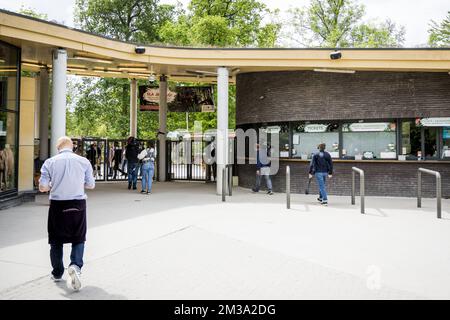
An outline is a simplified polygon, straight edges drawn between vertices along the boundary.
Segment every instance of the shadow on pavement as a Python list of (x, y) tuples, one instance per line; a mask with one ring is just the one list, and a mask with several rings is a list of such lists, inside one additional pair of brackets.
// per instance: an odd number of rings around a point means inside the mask
[(60, 295), (66, 298), (73, 300), (129, 300), (125, 296), (117, 294), (113, 294), (109, 293), (103, 289), (98, 287), (92, 286), (87, 286), (83, 287), (80, 291), (76, 292), (67, 288), (67, 287), (64, 281), (57, 285), (62, 289), (64, 289), (65, 293)]

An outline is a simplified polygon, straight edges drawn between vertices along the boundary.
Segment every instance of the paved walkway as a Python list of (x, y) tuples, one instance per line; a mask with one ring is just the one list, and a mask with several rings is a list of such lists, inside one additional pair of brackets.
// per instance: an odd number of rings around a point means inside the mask
[[(315, 195), (292, 195), (292, 210), (285, 209), (285, 194), (253, 194), (248, 190), (235, 187), (233, 196), (222, 203), (211, 183), (155, 183), (153, 194), (148, 196), (127, 190), (125, 183), (98, 184), (97, 189), (88, 193), (88, 235), (82, 279), (84, 287), (80, 292), (69, 292), (63, 284), (55, 284), (49, 280), (50, 265), (46, 229), (48, 202), (46, 196), (39, 196), (36, 202), (0, 212), (0, 299), (355, 299), (410, 299), (427, 298), (450, 299), (450, 200), (443, 200), (443, 220), (436, 219), (434, 199), (423, 199), (423, 209), (417, 209), (415, 199), (366, 197), (367, 215), (359, 214), (359, 207), (349, 205), (350, 197), (330, 197), (330, 207), (323, 207), (316, 203)], [(66, 265), (70, 249), (68, 244), (65, 248)]]

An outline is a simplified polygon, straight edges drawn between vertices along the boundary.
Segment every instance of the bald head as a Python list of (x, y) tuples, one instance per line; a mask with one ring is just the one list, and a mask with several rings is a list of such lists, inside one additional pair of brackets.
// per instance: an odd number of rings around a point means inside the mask
[(65, 148), (73, 150), (73, 143), (70, 137), (64, 136), (58, 139), (56, 143), (56, 147), (58, 151), (58, 152)]

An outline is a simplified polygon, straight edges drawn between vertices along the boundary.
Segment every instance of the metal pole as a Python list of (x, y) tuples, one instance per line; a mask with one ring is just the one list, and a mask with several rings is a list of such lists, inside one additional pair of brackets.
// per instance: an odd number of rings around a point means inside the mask
[(286, 197), (287, 205), (287, 209), (290, 209), (290, 167), (288, 166), (286, 166), (286, 193), (287, 199)]
[(436, 175), (436, 189), (437, 207), (437, 218), (440, 219), (441, 219), (441, 195), (441, 177), (440, 173), (437, 172)]
[(228, 180), (229, 196), (232, 196), (232, 188), (233, 184), (232, 186), (233, 179), (232, 170), (232, 166), (230, 165), (229, 164)]
[(351, 192), (351, 204), (354, 205), (355, 205), (355, 173), (352, 168), (352, 184), (351, 189), (352, 187)]
[(225, 202), (225, 197), (226, 181), (226, 168), (224, 167), (222, 171), (222, 202)]
[(421, 172), (419, 169), (418, 174), (418, 181), (417, 198), (417, 207), (420, 208), (421, 208), (421, 187), (422, 183)]
[(52, 90), (51, 126), (51, 156), (58, 154), (56, 143), (60, 137), (65, 136), (66, 130), (66, 103), (67, 81), (67, 51), (64, 49), (58, 49), (53, 52)]
[(361, 171), (360, 176), (360, 186), (361, 204), (361, 213), (364, 214), (365, 212), (365, 178), (364, 173), (365, 172)]

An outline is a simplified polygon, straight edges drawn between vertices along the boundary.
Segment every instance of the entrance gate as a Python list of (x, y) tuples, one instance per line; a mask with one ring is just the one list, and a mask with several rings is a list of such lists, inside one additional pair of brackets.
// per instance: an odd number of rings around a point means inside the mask
[[(96, 181), (125, 181), (128, 179), (127, 168), (127, 162), (125, 158), (125, 148), (127, 143), (126, 139), (110, 139), (88, 138), (77, 139), (73, 138), (72, 140), (74, 144), (74, 152), (79, 155), (88, 159), (91, 163), (93, 170), (94, 177)], [(139, 145), (139, 149), (142, 150), (146, 147), (147, 142), (154, 141), (155, 149), (158, 153), (157, 143), (153, 140), (137, 140)], [(157, 159), (155, 162), (155, 170), (154, 179), (156, 179), (157, 173)], [(139, 165), (138, 175), (138, 179), (141, 179), (141, 173)]]
[(209, 142), (202, 140), (196, 140), (186, 139), (182, 141), (167, 141), (167, 180), (210, 181), (212, 166), (205, 162), (204, 157), (204, 151)]
[[(168, 181), (173, 180), (203, 181), (208, 182), (213, 180), (216, 181), (217, 174), (216, 165), (212, 158), (208, 158), (209, 154), (213, 157), (215, 156), (215, 151), (211, 151), (212, 145), (211, 146), (212, 141), (192, 139), (184, 139), (181, 141), (167, 141), (166, 152), (167, 165), (166, 166), (167, 174), (166, 178)], [(229, 138), (229, 158), (234, 160), (232, 163), (236, 164), (236, 149), (235, 138)], [(233, 164), (233, 172), (236, 173), (236, 166)]]

